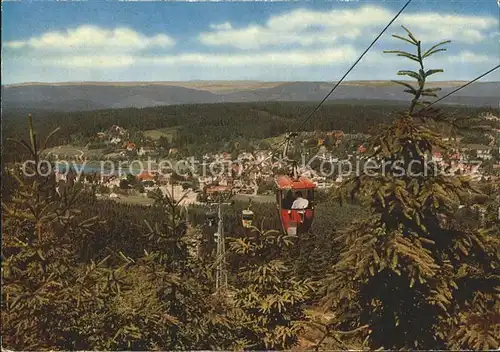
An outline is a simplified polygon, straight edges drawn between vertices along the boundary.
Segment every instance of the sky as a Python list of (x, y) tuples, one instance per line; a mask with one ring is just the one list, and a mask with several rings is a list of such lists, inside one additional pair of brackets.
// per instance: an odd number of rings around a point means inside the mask
[[(30, 82), (103, 81), (178, 81), (203, 80), (320, 81), (334, 81), (340, 79), (366, 48), (406, 2), (406, 0), (354, 1), (339, 0), (335, 1), (237, 2), (187, 2), (49, 1), (2, 1), (2, 84)], [(446, 52), (439, 52), (426, 60), (427, 69), (443, 68), (445, 72), (433, 75), (434, 80), (470, 80), (500, 63), (500, 8), (496, 0), (413, 0), (349, 75), (346, 80), (376, 80), (397, 79), (398, 69), (418, 69), (418, 63), (395, 55), (384, 54), (383, 50), (415, 50), (414, 46), (390, 36), (394, 34), (405, 36), (404, 25), (422, 42), (424, 50), (443, 40), (451, 40)], [(482, 79), (486, 81), (500, 81), (500, 69)]]

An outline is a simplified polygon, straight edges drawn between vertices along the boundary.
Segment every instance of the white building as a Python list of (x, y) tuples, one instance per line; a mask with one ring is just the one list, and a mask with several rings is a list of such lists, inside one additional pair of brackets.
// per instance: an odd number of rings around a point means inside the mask
[(478, 149), (477, 152), (477, 157), (480, 159), (484, 160), (488, 160), (492, 159), (491, 150), (489, 149)]
[(143, 156), (145, 155), (154, 153), (156, 151), (152, 148), (142, 147), (137, 151), (138, 156)]
[(117, 137), (113, 137), (110, 141), (110, 143), (115, 144), (117, 144), (121, 142), (121, 138)]

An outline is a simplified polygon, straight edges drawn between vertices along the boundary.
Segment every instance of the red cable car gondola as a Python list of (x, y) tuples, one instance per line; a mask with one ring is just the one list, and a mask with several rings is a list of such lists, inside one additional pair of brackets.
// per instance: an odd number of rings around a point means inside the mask
[(295, 235), (299, 233), (307, 232), (311, 225), (314, 217), (314, 190), (316, 186), (312, 181), (305, 177), (278, 176), (276, 179), (276, 200), (283, 231), (289, 235)]
[(291, 139), (295, 137), (298, 133), (291, 133), (285, 138), (284, 150), (281, 159), (291, 164), (292, 168), (290, 176), (282, 175), (278, 176), (275, 180), (276, 184), (276, 200), (283, 231), (289, 235), (295, 235), (299, 233), (303, 233), (308, 231), (312, 223), (314, 216), (314, 190), (316, 186), (312, 181), (307, 178), (298, 175), (298, 169), (296, 161), (288, 158), (288, 150), (290, 145)]

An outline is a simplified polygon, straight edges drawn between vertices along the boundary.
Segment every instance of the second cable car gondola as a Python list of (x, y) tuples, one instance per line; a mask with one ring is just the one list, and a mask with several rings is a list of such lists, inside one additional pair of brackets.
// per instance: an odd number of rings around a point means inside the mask
[(247, 229), (252, 227), (252, 223), (255, 217), (255, 215), (253, 211), (251, 209), (252, 204), (252, 200), (253, 199), (249, 198), (248, 208), (243, 210), (241, 215), (242, 217), (242, 226)]
[(252, 222), (254, 218), (254, 212), (248, 209), (242, 211), (242, 226), (245, 228), (251, 228), (252, 226)]
[(289, 235), (294, 235), (308, 231), (312, 223), (314, 216), (314, 190), (316, 186), (312, 181), (305, 177), (278, 176), (276, 179), (276, 200), (283, 231)]

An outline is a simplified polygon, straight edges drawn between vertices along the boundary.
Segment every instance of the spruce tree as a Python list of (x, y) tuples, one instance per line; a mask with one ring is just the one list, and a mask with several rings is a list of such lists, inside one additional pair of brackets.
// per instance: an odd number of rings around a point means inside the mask
[(84, 265), (78, 262), (78, 253), (86, 235), (90, 235), (96, 222), (95, 218), (79, 220), (77, 204), (80, 193), (69, 185), (63, 195), (57, 195), (55, 178), (52, 165), (41, 161), (41, 153), (57, 130), (48, 135), (44, 143), (40, 142), (29, 115), (29, 141), (13, 140), (28, 152), (31, 159), (24, 169), (19, 165), (12, 166), (10, 176), (16, 181), (10, 195), (2, 200), (2, 232), (3, 236), (2, 253), (2, 329), (3, 345), (17, 349), (31, 349), (74, 348), (78, 346), (76, 335), (80, 334), (81, 327), (76, 314), (79, 310), (85, 295), (80, 295), (83, 291), (90, 293), (95, 283), (84, 275), (91, 270), (100, 270), (101, 263)]
[(428, 162), (434, 151), (438, 148), (450, 154), (452, 146), (435, 130), (436, 121), (447, 121), (447, 116), (437, 107), (428, 108), (426, 97), (436, 97), (440, 88), (426, 88), (428, 77), (444, 71), (440, 69), (427, 69), (424, 64), (425, 59), (444, 50), (449, 41), (439, 43), (425, 50), (412, 33), (405, 28), (407, 36), (393, 35), (415, 49), (413, 53), (402, 51), (386, 51), (408, 59), (418, 65), (417, 70), (401, 70), (397, 74), (415, 79), (416, 85), (403, 81), (397, 81), (412, 97), (409, 109), (371, 138), (368, 153), (378, 166), (346, 181), (342, 188), (342, 195), (363, 199), (371, 214), (368, 219), (356, 222), (336, 237), (340, 247), (339, 258), (325, 283), (325, 308), (333, 311), (335, 317), (330, 326), (331, 330), (350, 330), (367, 326), (359, 331), (359, 338), (366, 339), (370, 348), (407, 349), (473, 348), (478, 349), (498, 348), (499, 260), (498, 256), (499, 236), (477, 228), (465, 229), (454, 225), (455, 213), (468, 195), (479, 192), (468, 177), (447, 175), (445, 167)]
[(241, 347), (252, 350), (287, 349), (297, 345), (299, 336), (304, 330), (306, 319), (304, 311), (304, 303), (308, 299), (312, 287), (309, 280), (300, 280), (294, 277), (291, 269), (285, 262), (282, 256), (286, 248), (294, 243), (293, 236), (286, 235), (274, 230), (262, 231), (255, 228), (251, 235), (242, 238), (232, 239), (230, 243), (230, 250), (241, 258), (241, 266), (237, 274), (237, 286), (233, 294), (233, 300), (236, 308), (241, 311), (241, 329), (239, 337)]

